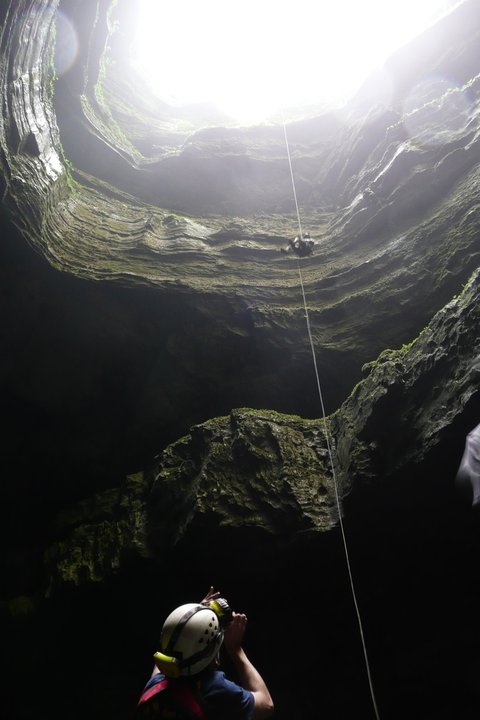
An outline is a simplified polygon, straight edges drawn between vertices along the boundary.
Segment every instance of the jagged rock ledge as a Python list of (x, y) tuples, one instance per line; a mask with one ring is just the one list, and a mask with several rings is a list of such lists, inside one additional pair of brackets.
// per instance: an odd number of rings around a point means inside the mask
[[(162, 562), (162, 558), (174, 556), (184, 542), (192, 552), (203, 536), (221, 546), (223, 531), (235, 530), (246, 546), (258, 532), (294, 544), (299, 534), (329, 533), (338, 523), (334, 484), (322, 420), (306, 420), (273, 412), (241, 409), (192, 428), (191, 433), (163, 450), (150, 470), (128, 478), (121, 488), (98, 494), (59, 518), (59, 540), (46, 553), (46, 569), (50, 593), (59, 588), (106, 580), (134, 558)], [(412, 485), (404, 479), (414, 477), (421, 468), (420, 494), (433, 483), (426, 470), (434, 454), (435, 463), (450, 470), (451, 475), (442, 481), (453, 486), (454, 470), (449, 454), (448, 430), (467, 414), (480, 417), (480, 396), (478, 389), (480, 342), (471, 343), (480, 321), (480, 273), (476, 272), (462, 294), (439, 312), (414, 342), (396, 351), (387, 351), (365, 369), (367, 377), (359, 383), (345, 403), (327, 420), (340, 496), (346, 504), (347, 520), (364, 511), (368, 496), (376, 492), (389, 492), (407, 502)], [(442, 492), (441, 482), (435, 477), (435, 492)]]

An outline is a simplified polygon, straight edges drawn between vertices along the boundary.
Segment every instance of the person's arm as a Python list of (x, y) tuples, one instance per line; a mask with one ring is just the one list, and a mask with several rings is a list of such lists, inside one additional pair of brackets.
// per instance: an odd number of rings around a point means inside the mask
[(247, 657), (242, 647), (242, 644), (247, 622), (247, 617), (243, 614), (233, 612), (230, 624), (225, 631), (224, 646), (232, 661), (236, 670), (241, 685), (252, 693), (254, 697), (254, 703), (253, 720), (261, 720), (268, 717), (273, 713), (274, 707), (272, 698), (266, 685), (260, 674)]

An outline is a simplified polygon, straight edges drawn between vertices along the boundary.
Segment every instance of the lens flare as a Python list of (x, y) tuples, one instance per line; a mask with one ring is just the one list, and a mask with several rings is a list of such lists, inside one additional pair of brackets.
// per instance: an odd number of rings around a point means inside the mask
[(53, 31), (55, 36), (55, 71), (58, 76), (65, 74), (72, 66), (77, 56), (79, 46), (77, 33), (72, 23), (63, 12), (48, 6), (40, 2), (34, 2), (28, 12), (20, 16), (12, 30), (17, 34), (31, 33), (40, 41), (43, 34), (45, 38)]
[(78, 37), (75, 29), (71, 21), (60, 11), (56, 11), (56, 35), (55, 58), (55, 67), (57, 75), (61, 76), (68, 72), (74, 63), (78, 52)]

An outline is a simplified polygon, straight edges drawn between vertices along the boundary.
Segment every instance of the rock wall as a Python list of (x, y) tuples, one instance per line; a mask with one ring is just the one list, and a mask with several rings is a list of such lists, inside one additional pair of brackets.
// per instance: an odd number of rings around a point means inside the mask
[[(23, 716), (43, 709), (63, 717), (129, 716), (149, 667), (160, 620), (179, 600), (192, 600), (212, 582), (249, 613), (251, 649), (275, 696), (278, 717), (368, 716), (371, 711), (339, 529), (333, 480), (323, 430), (329, 428), (339, 490), (382, 715), (403, 718), (414, 709), (427, 718), (477, 717), (477, 638), (471, 622), (477, 599), (478, 526), (467, 499), (457, 496), (453, 482), (467, 432), (478, 422), (479, 108), (478, 1), (469, 0), (390, 61), (341, 112), (291, 121), (287, 128), (303, 225), (316, 239), (315, 255), (298, 263), (279, 251), (297, 230), (282, 126), (227, 127), (206, 107), (177, 111), (150, 98), (125, 64), (124, 41), (132, 3), (17, 0), (2, 5), (0, 44), (2, 233), (0, 275), (2, 281), (1, 366), (5, 449), (1, 531), (5, 588), (0, 606), (10, 660), (7, 705)], [(54, 54), (60, 11), (75, 25), (79, 43), (75, 65), (58, 78)], [(304, 286), (328, 418), (321, 421), (299, 280)], [(26, 650), (34, 674), (29, 696), (23, 692)], [(81, 669), (83, 691), (69, 681), (71, 667)], [(293, 693), (291, 657), (302, 658)], [(48, 691), (53, 676), (59, 689), (53, 707)]]

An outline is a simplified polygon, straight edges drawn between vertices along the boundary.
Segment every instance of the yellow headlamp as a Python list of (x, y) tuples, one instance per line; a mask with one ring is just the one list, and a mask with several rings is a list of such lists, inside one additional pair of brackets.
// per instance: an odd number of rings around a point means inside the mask
[(219, 619), (220, 625), (223, 630), (228, 625), (232, 617), (232, 611), (227, 601), (223, 598), (218, 598), (215, 600), (211, 600), (208, 604), (212, 609), (215, 613)]

